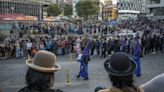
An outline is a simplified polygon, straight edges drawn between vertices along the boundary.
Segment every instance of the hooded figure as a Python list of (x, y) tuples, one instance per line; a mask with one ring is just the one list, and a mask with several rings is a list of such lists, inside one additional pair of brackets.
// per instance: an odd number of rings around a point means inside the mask
[(81, 78), (80, 77), (84, 78), (84, 80), (88, 80), (88, 63), (90, 59), (89, 57), (90, 45), (90, 41), (88, 40), (87, 39), (87, 43), (82, 53), (81, 59), (79, 60), (80, 62), (80, 70), (78, 76), (77, 74), (77, 78)]
[(126, 38), (125, 36), (122, 40), (121, 38), (120, 45), (120, 52), (126, 52)]
[(140, 59), (141, 48), (139, 42), (139, 34), (137, 34), (136, 37), (136, 42), (134, 50), (132, 53), (131, 57), (136, 64), (137, 65), (135, 71), (133, 72), (137, 75), (135, 76), (141, 76), (141, 72)]

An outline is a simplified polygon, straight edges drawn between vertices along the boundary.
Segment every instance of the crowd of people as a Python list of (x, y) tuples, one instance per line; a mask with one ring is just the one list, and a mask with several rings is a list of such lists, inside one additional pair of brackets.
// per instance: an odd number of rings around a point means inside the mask
[(77, 34), (86, 34), (84, 33), (91, 34), (106, 34), (106, 35), (111, 33), (115, 30), (113, 28), (108, 26), (103, 23), (88, 23), (76, 22), (64, 21), (62, 22), (18, 22), (18, 23), (13, 25), (13, 29), (14, 28), (18, 30), (22, 30), (20, 31), (20, 35), (25, 33), (36, 34), (48, 34), (52, 36), (56, 35), (60, 35)]
[[(2, 57), (14, 57), (18, 58), (28, 56), (26, 55), (34, 56), (35, 53), (39, 50), (45, 50), (50, 51), (56, 54), (57, 55), (62, 55), (69, 54), (69, 52), (70, 50), (75, 53), (76, 56), (83, 50), (86, 43), (86, 41), (85, 36), (70, 36), (58, 37), (52, 38), (48, 36), (36, 36), (34, 37), (29, 37), (26, 39), (18, 39), (15, 41), (9, 40), (4, 43), (7, 45), (1, 44), (0, 48), (1, 56)], [(133, 50), (136, 42), (135, 41), (135, 36), (126, 37), (126, 36), (105, 37), (105, 36), (99, 37), (101, 36), (96, 36), (94, 37), (90, 37), (90, 51), (91, 56), (96, 55), (101, 56), (99, 57), (104, 58), (114, 52), (119, 52), (119, 51), (128, 53), (132, 53)], [(144, 54), (159, 52), (163, 52), (164, 40), (164, 34), (162, 33), (158, 35), (158, 34), (147, 33), (147, 31), (145, 31), (143, 35), (140, 36), (140, 43), (142, 50), (141, 56)]]
[[(45, 29), (43, 30), (45, 31), (39, 31), (44, 33), (42, 34), (48, 34), (41, 36), (40, 34), (36, 34), (33, 36), (19, 36), (19, 38), (14, 40), (14, 38), (12, 38), (5, 40), (4, 41), (0, 46), (0, 54), (2, 58), (10, 57), (14, 57), (18, 58), (20, 57), (24, 57), (28, 55), (33, 56), (39, 50), (45, 50), (50, 51), (56, 54), (57, 55), (63, 55), (68, 54), (70, 50), (75, 53), (76, 57), (82, 51), (85, 45), (86, 41), (85, 36), (83, 35), (56, 35), (51, 33), (57, 32), (59, 31), (51, 31), (54, 30), (54, 25), (47, 26), (49, 25), (45, 23), (44, 27), (40, 27), (41, 24), (31, 24), (34, 26), (23, 24), (18, 25), (20, 26), (21, 30), (23, 30), (22, 32), (29, 30), (29, 28), (41, 30)], [(140, 36), (140, 43), (142, 50), (141, 56), (144, 54), (159, 52), (159, 51), (163, 52), (164, 40), (164, 29), (162, 25), (164, 25), (164, 21), (159, 20), (159, 21), (154, 22), (147, 19), (139, 19), (135, 21), (122, 21), (122, 25), (118, 24), (118, 28), (130, 29), (138, 32), (140, 29), (143, 33)], [(100, 35), (92, 36), (88, 35), (90, 36), (91, 44), (90, 49), (91, 55), (98, 54), (101, 58), (105, 57), (113, 52), (117, 52), (121, 51), (129, 53), (131, 53), (134, 48), (135, 44), (135, 37), (134, 35), (126, 36), (128, 35), (120, 36), (117, 35), (113, 36), (104, 36)], [(94, 34), (94, 27), (90, 29), (91, 32), (92, 29)], [(85, 28), (84, 27), (82, 32), (86, 32)], [(107, 30), (104, 26), (104, 30), (106, 30), (107, 32)], [(64, 28), (66, 27), (61, 27)]]
[[(85, 80), (89, 80), (88, 73), (88, 64), (92, 56), (96, 55), (101, 58), (105, 58), (109, 55), (111, 55), (110, 59), (106, 60), (104, 64), (104, 68), (108, 73), (113, 86), (107, 89), (99, 87), (95, 89), (95, 92), (149, 92), (148, 89), (152, 87), (151, 82), (146, 84), (139, 87), (133, 84), (133, 72), (137, 76), (141, 76), (140, 59), (143, 55), (151, 53), (154, 54), (158, 53), (162, 53), (164, 49), (164, 21), (160, 20), (156, 21), (151, 21), (145, 18), (141, 19), (123, 21), (114, 28), (109, 30), (106, 25), (96, 25), (89, 27), (85, 25), (81, 26), (75, 26), (70, 23), (68, 26), (63, 25), (58, 27), (54, 25), (49, 24), (45, 25), (39, 24), (32, 24), (32, 26), (28, 24), (19, 24), (20, 30), (22, 30), (19, 37), (15, 39), (14, 38), (6, 39), (4, 40), (3, 44), (0, 44), (0, 52), (1, 58), (9, 58), (13, 57), (18, 59), (22, 57), (26, 57), (29, 56), (34, 58), (26, 60), (26, 63), (29, 67), (26, 75), (26, 80), (27, 86), (26, 86), (17, 92), (64, 92), (59, 89), (54, 90), (50, 88), (54, 85), (54, 72), (58, 71), (62, 68), (60, 66), (55, 64), (56, 60), (56, 56), (60, 55), (64, 55), (74, 53), (77, 58), (77, 61), (80, 62), (80, 70), (76, 78), (82, 78)], [(118, 29), (128, 29), (133, 30), (137, 34), (128, 36), (129, 35), (118, 36), (120, 35), (108, 35), (107, 36), (108, 32), (112, 34), (115, 31), (121, 31)], [(29, 34), (36, 34), (29, 36), (23, 34), (29, 31), (27, 30), (34, 30)], [(69, 35), (68, 32), (74, 32), (78, 34), (84, 34), (82, 35)], [(100, 34), (98, 35), (90, 35), (86, 33), (95, 34)], [(56, 33), (59, 32), (59, 35), (56, 35)], [(106, 34), (106, 35), (101, 35), (101, 33)], [(163, 92), (161, 91), (153, 91), (156, 92)], [(141, 35), (139, 31), (143, 32)], [(127, 55), (130, 54), (131, 58)], [(79, 58), (80, 54), (82, 56)]]

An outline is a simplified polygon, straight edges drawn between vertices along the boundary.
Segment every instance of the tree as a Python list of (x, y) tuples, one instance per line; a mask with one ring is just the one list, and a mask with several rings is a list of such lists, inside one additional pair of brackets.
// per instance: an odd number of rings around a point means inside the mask
[(78, 15), (78, 16), (82, 17), (86, 19), (88, 19), (88, 17), (92, 15), (97, 14), (99, 9), (97, 5), (96, 6), (96, 2), (91, 1), (87, 0), (83, 0), (79, 1), (76, 5), (76, 11)]
[(64, 8), (64, 15), (68, 16), (72, 15), (72, 11), (73, 11), (72, 5), (65, 5)]
[(61, 14), (62, 11), (58, 4), (53, 4), (49, 5), (46, 9), (46, 10), (48, 14), (48, 16), (59, 16), (57, 15)]

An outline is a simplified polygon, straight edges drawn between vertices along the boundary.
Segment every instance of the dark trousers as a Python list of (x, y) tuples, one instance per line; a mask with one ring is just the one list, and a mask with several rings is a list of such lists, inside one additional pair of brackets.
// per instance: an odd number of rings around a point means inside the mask
[(150, 53), (151, 47), (149, 46), (145, 46), (145, 50), (144, 54)]
[(2, 51), (1, 56), (4, 57), (5, 57), (5, 51)]
[(91, 55), (94, 55), (94, 49), (91, 49)]
[(162, 53), (163, 51), (163, 45), (161, 44), (159, 48)]
[(53, 49), (53, 52), (56, 56), (57, 54), (57, 49)]
[(100, 53), (100, 52), (99, 48), (96, 48), (97, 55), (101, 54)]
[(27, 50), (27, 55), (30, 55), (31, 57), (31, 50)]
[(108, 51), (108, 55), (110, 55), (111, 54), (111, 50), (109, 49)]
[(65, 55), (65, 48), (62, 48), (62, 55)]
[(151, 45), (151, 49), (150, 47), (152, 53), (153, 51), (154, 53), (154, 45)]
[(51, 49), (46, 49), (47, 51), (51, 51)]
[(106, 56), (106, 52), (105, 51), (107, 50), (103, 50), (101, 54), (101, 59), (102, 57), (105, 58)]

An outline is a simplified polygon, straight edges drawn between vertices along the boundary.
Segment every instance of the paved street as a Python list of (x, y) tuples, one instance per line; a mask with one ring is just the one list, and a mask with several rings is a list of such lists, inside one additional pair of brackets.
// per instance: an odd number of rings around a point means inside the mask
[[(91, 58), (91, 62), (89, 64), (89, 75), (90, 79), (87, 81), (77, 79), (76, 76), (79, 70), (79, 63), (74, 60), (72, 64), (69, 61), (69, 56), (59, 56), (58, 58), (57, 56), (57, 61), (56, 63), (62, 66), (62, 70), (55, 73), (55, 79), (54, 88), (59, 88), (65, 91), (66, 92), (94, 92), (95, 87), (100, 86), (105, 87), (109, 87), (109, 85), (111, 85), (106, 73), (103, 67), (103, 61), (104, 63), (105, 59), (99, 59), (99, 57), (95, 56)], [(25, 80), (25, 75), (27, 70), (27, 66), (25, 65), (25, 61), (24, 59), (18, 60), (13, 59), (11, 60), (0, 60), (0, 89), (4, 92), (17, 92), (18, 90), (26, 85)], [(138, 86), (139, 85), (149, 80), (155, 76), (163, 72), (164, 72), (164, 54), (156, 54), (154, 55), (150, 54), (145, 56), (144, 56), (141, 63), (142, 65), (142, 76), (140, 77), (135, 78), (135, 82)], [(70, 73), (72, 85), (71, 86), (67, 86), (65, 85), (66, 77), (66, 69), (69, 68), (70, 68)]]

